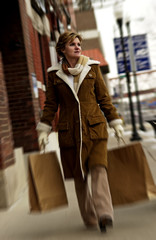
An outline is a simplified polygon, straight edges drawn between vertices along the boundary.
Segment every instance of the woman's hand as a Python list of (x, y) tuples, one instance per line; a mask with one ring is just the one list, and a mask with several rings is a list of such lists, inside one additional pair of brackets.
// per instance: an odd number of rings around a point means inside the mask
[(39, 131), (38, 133), (39, 137), (38, 138), (39, 146), (40, 150), (44, 150), (46, 145), (48, 144), (48, 136), (49, 134), (47, 132), (43, 131)]
[(52, 127), (44, 123), (40, 122), (37, 124), (37, 125), (36, 129), (38, 133), (38, 141), (40, 150), (45, 150), (45, 147), (48, 143), (48, 136), (50, 133), (52, 128), (50, 128)]
[(118, 139), (116, 140), (121, 140), (119, 139), (124, 137), (123, 136), (124, 130), (121, 124), (116, 124), (118, 125), (114, 125), (113, 128), (115, 132), (115, 137)]

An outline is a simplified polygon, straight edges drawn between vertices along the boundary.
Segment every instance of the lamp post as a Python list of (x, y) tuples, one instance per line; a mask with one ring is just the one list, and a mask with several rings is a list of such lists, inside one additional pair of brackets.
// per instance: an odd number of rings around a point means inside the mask
[(132, 136), (130, 140), (133, 141), (137, 140), (141, 140), (141, 138), (138, 133), (136, 128), (136, 124), (135, 120), (133, 104), (132, 99), (131, 91), (130, 80), (130, 76), (127, 64), (126, 54), (125, 49), (123, 33), (122, 27), (123, 23), (122, 10), (122, 2), (117, 2), (114, 7), (114, 12), (117, 24), (119, 28), (120, 34), (121, 43), (123, 55), (124, 65), (126, 77), (127, 83), (128, 92), (129, 104), (131, 116), (132, 130)]
[(134, 53), (132, 40), (130, 28), (130, 23), (129, 19), (127, 19), (126, 24), (127, 31), (128, 33), (129, 43), (130, 53), (130, 57), (132, 69), (134, 79), (135, 89), (137, 102), (137, 106), (139, 117), (140, 130), (145, 131), (146, 131), (146, 130), (143, 124), (143, 120), (142, 115), (140, 102), (139, 95), (137, 80), (136, 71), (136, 65), (134, 59)]

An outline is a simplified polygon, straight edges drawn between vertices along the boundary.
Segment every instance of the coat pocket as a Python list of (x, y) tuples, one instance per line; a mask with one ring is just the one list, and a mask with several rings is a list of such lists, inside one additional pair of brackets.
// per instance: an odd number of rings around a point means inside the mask
[(68, 122), (61, 122), (63, 123), (59, 123), (58, 126), (58, 136), (60, 149), (61, 147), (64, 148), (70, 147), (74, 146), (74, 142), (71, 134), (71, 130), (70, 130)]
[(98, 116), (94, 117), (90, 117), (88, 118), (89, 128), (90, 139), (94, 140), (97, 139), (107, 139), (108, 137), (107, 127), (105, 118), (102, 116)]

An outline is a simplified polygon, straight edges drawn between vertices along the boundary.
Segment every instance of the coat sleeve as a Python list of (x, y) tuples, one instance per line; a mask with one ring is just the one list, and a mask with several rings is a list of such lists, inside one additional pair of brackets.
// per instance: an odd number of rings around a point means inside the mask
[(53, 82), (53, 74), (56, 74), (53, 72), (49, 72), (48, 75), (48, 85), (46, 93), (46, 99), (43, 111), (43, 114), (41, 118), (41, 122), (42, 122), (51, 126), (52, 122), (54, 119), (56, 113), (58, 109), (58, 99), (57, 95)]
[(115, 107), (112, 103), (111, 98), (108, 92), (108, 90), (106, 86), (103, 78), (101, 72), (99, 65), (95, 65), (96, 78), (95, 85), (95, 91), (97, 102), (98, 103), (106, 118), (108, 122), (108, 123), (116, 119), (120, 119), (120, 118)]

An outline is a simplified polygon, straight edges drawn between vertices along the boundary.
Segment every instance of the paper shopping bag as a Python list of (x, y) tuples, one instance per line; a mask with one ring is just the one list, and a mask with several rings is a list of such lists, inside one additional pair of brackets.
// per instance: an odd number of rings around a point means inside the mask
[(148, 164), (145, 154), (140, 143), (135, 143), (133, 144), (127, 145), (114, 149), (108, 151), (108, 178), (110, 186), (110, 189), (112, 197), (113, 205), (118, 205), (131, 203), (143, 200), (148, 199), (152, 196), (152, 197), (156, 197), (156, 186), (154, 183), (152, 175), (150, 170)]
[(64, 206), (68, 204), (66, 192), (62, 174), (61, 170), (57, 156), (55, 152), (47, 152), (49, 153), (37, 154), (31, 154), (28, 159), (29, 171), (29, 194), (30, 212), (32, 212), (36, 211), (41, 212), (51, 210), (58, 207)]

